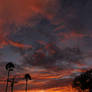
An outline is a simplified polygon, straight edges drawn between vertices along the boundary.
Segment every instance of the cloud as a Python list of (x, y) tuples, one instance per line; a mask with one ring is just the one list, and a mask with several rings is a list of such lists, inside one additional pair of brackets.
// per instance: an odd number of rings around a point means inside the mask
[[(41, 28), (36, 27), (41, 31), (39, 31), (42, 35), (42, 31), (47, 37), (48, 35), (47, 33), (43, 31), (45, 27), (43, 24), (44, 24), (45, 20), (46, 20), (50, 22), (46, 24), (49, 26), (46, 26), (49, 30), (50, 26), (52, 27), (54, 28), (50, 30), (58, 30), (63, 31), (65, 30), (70, 32), (81, 33), (87, 33), (86, 29), (88, 28), (85, 26), (85, 22), (83, 22), (83, 20), (88, 21), (86, 20), (85, 19), (86, 15), (85, 14), (89, 9), (86, 4), (89, 1), (77, 1), (70, 0), (69, 2), (66, 0), (45, 0), (44, 2), (41, 0), (35, 1), (37, 0), (24, 0), (20, 1), (16, 0), (10, 0), (8, 3), (8, 5), (6, 1), (0, 1), (1, 3), (0, 14), (1, 18), (0, 19), (0, 30), (1, 28), (0, 35), (0, 47), (3, 48), (3, 47), (8, 45), (7, 42), (7, 41), (12, 33), (17, 34), (15, 33), (19, 34), (18, 32), (21, 28), (21, 26), (25, 26), (24, 27), (28, 26), (33, 27), (34, 24), (35, 28), (38, 24), (38, 23), (40, 24)], [(84, 8), (83, 9), (86, 9), (86, 12), (84, 10), (83, 12), (81, 7), (81, 10), (79, 6), (78, 8), (77, 5), (83, 5), (81, 6), (82, 8), (84, 4)], [(62, 6), (67, 7), (65, 6), (70, 7), (72, 5), (72, 8), (62, 8)], [(77, 2), (77, 4), (76, 7), (73, 7), (76, 3)], [(42, 23), (41, 22), (44, 17), (44, 19)], [(16, 26), (14, 28), (13, 24)], [(13, 31), (11, 27), (13, 27)], [(88, 16), (87, 19), (89, 20)], [(18, 29), (15, 28), (17, 27), (17, 28), (20, 28)], [(43, 25), (44, 28), (42, 28)], [(21, 4), (22, 1), (22, 6)], [(81, 16), (83, 15), (84, 17)], [(51, 36), (50, 34), (49, 37)], [(21, 34), (23, 34), (22, 32)], [(70, 5), (67, 5), (68, 4)]]
[(8, 43), (13, 46), (21, 48), (32, 48), (32, 45), (25, 45), (21, 43), (16, 42), (9, 40)]
[[(10, 0), (10, 2), (9, 0), (7, 5), (7, 2), (8, 1), (0, 1), (1, 3), (1, 7), (3, 8), (0, 8), (1, 12), (0, 13), (3, 17), (2, 16), (3, 21), (5, 18), (5, 22), (9, 22), (13, 21), (18, 23), (21, 22), (21, 23), (25, 20), (26, 20), (31, 17), (35, 15), (33, 14), (40, 14), (49, 18), (51, 18), (52, 17), (54, 12), (55, 12), (56, 9), (54, 8), (58, 7), (57, 2), (56, 0), (51, 1), (53, 0), (45, 0), (44, 2), (41, 0), (35, 1), (37, 0), (32, 1), (34, 0), (25, 0), (27, 1), (23, 0), (19, 0), (21, 1), (15, 0)], [(53, 7), (55, 10), (52, 11)], [(22, 5), (21, 3), (22, 1)]]
[[(12, 30), (11, 28), (13, 25), (11, 24), (15, 24), (15, 26), (19, 26), (23, 25), (24, 26), (33, 24), (33, 22), (31, 23), (30, 21), (30, 23), (27, 21), (31, 20), (31, 21), (35, 19), (35, 18), (40, 16), (48, 19), (52, 19), (56, 14), (57, 11), (56, 8), (58, 9), (58, 2), (55, 0), (45, 0), (44, 2), (41, 0), (37, 0), (39, 1), (35, 0), (34, 1), (32, 0), (19, 0), (21, 1), (15, 0), (10, 0), (10, 2), (9, 0), (7, 4), (7, 1), (0, 1), (0, 8), (1, 6), (0, 11), (0, 43), (1, 47), (0, 45), (1, 49), (2, 47), (7, 45), (7, 42), (6, 42), (9, 38), (10, 34), (11, 36), (13, 32), (14, 34), (16, 30), (17, 33), (18, 29), (17, 31), (16, 28)], [(34, 22), (34, 26), (35, 24), (37, 22)], [(21, 3), (22, 1), (22, 5)]]
[[(55, 44), (50, 44), (49, 46), (48, 44), (46, 48), (42, 48), (44, 49), (40, 52), (37, 52), (35, 51), (32, 56), (32, 54), (26, 54), (26, 56), (23, 56), (23, 60), (22, 60), (24, 65), (26, 65), (31, 66), (29, 65), (34, 66), (36, 66), (41, 67), (52, 70), (52, 71), (56, 71), (56, 70), (58, 71), (64, 69), (66, 66), (66, 70), (67, 69), (69, 64), (72, 63), (75, 64), (76, 62), (76, 64), (82, 61), (80, 60), (83, 60), (83, 57), (81, 52), (79, 48), (68, 48), (68, 47), (64, 49), (61, 49), (54, 45)], [(73, 67), (71, 65), (73, 64), (71, 64), (69, 67), (69, 68)]]

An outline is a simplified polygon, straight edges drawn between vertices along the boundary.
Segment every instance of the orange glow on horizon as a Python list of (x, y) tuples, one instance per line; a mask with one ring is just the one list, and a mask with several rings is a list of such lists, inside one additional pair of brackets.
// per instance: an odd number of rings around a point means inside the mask
[[(38, 90), (40, 89), (36, 90), (30, 90), (27, 92), (31, 92), (29, 91), (34, 92), (77, 92), (79, 91), (75, 89), (70, 86), (66, 86), (64, 87), (54, 88), (48, 89), (44, 89)], [(14, 91), (17, 92), (26, 92), (21, 90), (20, 90), (18, 91)], [(87, 91), (89, 90), (85, 91), (85, 92), (89, 92)], [(82, 92), (82, 91), (81, 90), (81, 92)]]

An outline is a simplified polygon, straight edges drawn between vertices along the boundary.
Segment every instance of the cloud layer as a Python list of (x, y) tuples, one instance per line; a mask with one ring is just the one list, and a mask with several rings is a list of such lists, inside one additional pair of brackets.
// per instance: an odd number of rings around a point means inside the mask
[[(92, 55), (91, 57), (92, 51), (92, 43), (91, 45), (92, 39), (92, 25), (91, 27), (92, 21), (92, 13), (91, 15), (92, 7), (92, 1), (90, 0), (36, 0), (11, 0), (7, 1), (3, 0), (0, 0), (0, 60), (0, 87), (1, 85), (0, 90), (3, 90), (5, 86), (5, 82), (7, 74), (5, 69), (4, 67), (7, 63), (11, 61), (12, 62), (16, 65), (16, 69), (15, 69), (13, 74), (11, 75), (15, 75), (17, 74), (16, 78), (18, 78), (15, 80), (19, 82), (15, 84), (15, 86), (16, 92), (19, 90), (23, 91), (25, 86), (24, 74), (29, 72), (33, 79), (30, 83), (29, 81), (29, 88), (31, 83), (32, 91), (33, 92), (35, 91), (33, 90), (39, 90), (36, 92), (61, 92), (60, 90), (67, 92), (72, 92), (71, 83), (74, 77), (84, 71), (91, 68), (92, 64)], [(1, 80), (4, 78), (4, 81)], [(70, 90), (67, 89), (70, 88)]]

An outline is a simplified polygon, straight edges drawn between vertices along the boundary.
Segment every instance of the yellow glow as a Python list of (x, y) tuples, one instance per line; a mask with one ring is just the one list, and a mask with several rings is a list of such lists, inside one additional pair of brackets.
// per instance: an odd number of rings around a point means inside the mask
[[(46, 89), (42, 90), (30, 90), (27, 92), (78, 92), (78, 90), (74, 89), (70, 86), (65, 87), (53, 88), (45, 90)], [(24, 91), (14, 91), (17, 92), (26, 92)], [(89, 91), (84, 91), (87, 92)], [(82, 92), (82, 91), (81, 90), (81, 92)]]

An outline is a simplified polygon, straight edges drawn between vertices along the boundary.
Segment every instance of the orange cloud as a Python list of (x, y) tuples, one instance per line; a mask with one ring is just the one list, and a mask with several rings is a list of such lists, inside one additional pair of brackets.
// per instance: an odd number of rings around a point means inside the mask
[(73, 32), (69, 33), (63, 33), (61, 32), (56, 35), (58, 36), (64, 36), (65, 39), (74, 38), (79, 37), (81, 38), (89, 35), (85, 34), (77, 33)]
[(15, 47), (29, 49), (27, 48), (32, 48), (32, 45), (23, 44), (21, 43), (15, 42), (11, 40), (5, 41), (6, 40), (1, 40), (0, 43), (0, 48), (3, 48), (5, 46), (10, 45)]
[[(28, 90), (28, 92), (31, 92), (29, 91), (34, 92), (79, 92), (79, 91), (71, 87), (73, 86), (70, 85), (68, 86), (60, 87), (48, 89), (47, 90), (43, 89), (38, 90), (40, 89), (36, 90)], [(14, 91), (17, 92), (26, 92), (22, 90), (18, 90), (20, 91)], [(80, 92), (82, 92), (81, 89)], [(86, 92), (88, 92), (87, 90)]]
[[(10, 24), (15, 23), (16, 25), (31, 25), (32, 27), (33, 23), (35, 26), (35, 23), (34, 23), (30, 21), (30, 24), (28, 22), (30, 18), (30, 20), (33, 19), (35, 17), (37, 17), (37, 15), (40, 15), (46, 18), (51, 19), (56, 15), (56, 10), (55, 12), (56, 7), (58, 10), (58, 7), (57, 0), (44, 0), (44, 3), (43, 0), (25, 0), (27, 1), (23, 0), (10, 0), (8, 1), (4, 0), (0, 0), (0, 48), (1, 48), (6, 45), (7, 45), (7, 42), (4, 41), (8, 40), (8, 36), (10, 36), (12, 32), (13, 33), (16, 31), (14, 30), (10, 30), (9, 27)], [(21, 44), (15, 44), (12, 42), (10, 42), (12, 45), (22, 47), (26, 47)], [(29, 48), (31, 46), (25, 46)]]
[(32, 48), (32, 45), (27, 45), (20, 43), (9, 40), (8, 43), (13, 46), (21, 48)]
[(65, 28), (65, 25), (64, 24), (58, 27), (54, 30), (55, 32), (59, 30), (61, 30)]
[(58, 34), (57, 32), (57, 37), (59, 37), (59, 41), (64, 42), (67, 40), (72, 39), (72, 40), (76, 40), (77, 38), (81, 38), (79, 39), (86, 37), (92, 37), (90, 33), (90, 35), (86, 34), (73, 32), (67, 33), (59, 32)]
[(57, 1), (55, 0), (44, 0), (44, 3), (43, 0), (25, 0), (27, 1), (23, 0), (12, 0), (14, 1), (10, 0), (8, 2), (4, 0), (0, 0), (0, 15), (1, 15), (4, 17), (0, 19), (1, 20), (5, 20), (5, 22), (13, 21), (18, 23), (21, 22), (21, 23), (27, 19), (27, 18), (31, 17), (35, 14), (40, 14), (46, 17), (51, 18), (52, 18), (54, 14), (52, 14), (56, 11), (50, 11), (54, 8), (53, 7), (57, 6), (58, 7), (56, 4)]

